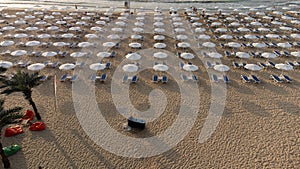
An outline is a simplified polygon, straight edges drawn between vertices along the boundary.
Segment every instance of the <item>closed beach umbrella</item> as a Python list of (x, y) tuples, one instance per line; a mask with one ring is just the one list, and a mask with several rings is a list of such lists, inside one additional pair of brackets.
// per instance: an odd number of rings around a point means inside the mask
[(63, 64), (59, 66), (59, 69), (62, 70), (70, 70), (75, 68), (77, 66), (75, 64), (69, 63), (65, 63), (67, 64)]
[(181, 58), (186, 59), (193, 59), (194, 57), (195, 56), (191, 53), (185, 53), (187, 52), (183, 53), (180, 55)]
[(107, 52), (99, 52), (97, 55), (97, 57), (106, 58), (111, 56), (111, 53)]
[(11, 55), (14, 56), (21, 56), (27, 54), (27, 51), (25, 50), (18, 50), (11, 52)]
[(161, 49), (165, 48), (166, 46), (166, 44), (164, 43), (155, 43), (154, 46), (154, 48)]
[(2, 68), (6, 68), (7, 69), (13, 66), (13, 63), (8, 61), (0, 61), (0, 67)]
[(100, 70), (104, 70), (106, 68), (106, 64), (99, 63), (95, 63), (93, 64), (92, 64), (88, 67), (92, 70), (96, 70), (96, 71)]
[(156, 64), (158, 65), (154, 65), (153, 68), (155, 71), (167, 71), (169, 67), (167, 65), (161, 64)]
[(141, 55), (140, 55), (136, 53), (129, 53), (131, 54), (127, 54), (125, 57), (130, 60), (134, 60), (132, 61), (137, 60), (141, 59)]
[(214, 69), (221, 72), (229, 71), (231, 69), (226, 65), (220, 64), (221, 65), (216, 65), (215, 64)]
[(41, 69), (45, 68), (45, 64), (39, 63), (34, 63), (36, 64), (32, 64), (27, 67), (28, 70), (37, 71), (41, 70)]
[(293, 68), (293, 66), (282, 63), (278, 63), (280, 64), (275, 64), (275, 68), (282, 70), (292, 70)]
[(198, 67), (195, 65), (185, 64), (183, 67), (184, 70), (189, 71), (194, 71), (198, 70)]
[(167, 58), (168, 55), (166, 53), (162, 52), (157, 52), (152, 55), (156, 58), (162, 59)]
[(212, 58), (222, 58), (222, 55), (220, 53), (214, 52), (210, 52), (212, 53), (208, 53), (208, 56)]
[(47, 57), (52, 57), (57, 55), (57, 52), (49, 51), (51, 52), (46, 52), (42, 53), (42, 56)]
[(126, 64), (128, 65), (124, 65), (122, 68), (125, 72), (129, 72), (130, 73), (136, 72), (138, 70), (138, 66), (134, 64)]
[(85, 54), (86, 56), (86, 53), (80, 52), (74, 52), (70, 54), (70, 57), (76, 58), (83, 57)]
[(240, 58), (246, 58), (244, 59), (250, 58), (250, 55), (248, 53), (244, 52), (236, 52), (236, 56)]
[(11, 41), (7, 40), (6, 41), (2, 41), (0, 44), (0, 46), (7, 47), (5, 46), (10, 46), (16, 43), (13, 42), (15, 41)]
[(247, 64), (243, 67), (246, 69), (253, 71), (257, 71), (261, 70), (261, 67), (255, 64)]

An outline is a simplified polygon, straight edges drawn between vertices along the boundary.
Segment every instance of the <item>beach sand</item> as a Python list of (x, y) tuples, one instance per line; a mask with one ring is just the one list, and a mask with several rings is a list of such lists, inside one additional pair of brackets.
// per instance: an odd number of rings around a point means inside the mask
[[(225, 57), (221, 59), (222, 63), (230, 66), (231, 70), (226, 73), (230, 79), (230, 83), (226, 85), (226, 105), (220, 122), (211, 137), (203, 143), (198, 143), (198, 137), (208, 114), (211, 102), (211, 82), (204, 65), (199, 59), (194, 59), (193, 63), (199, 66), (199, 70), (195, 74), (199, 79), (197, 83), (199, 87), (200, 102), (198, 115), (196, 121), (191, 130), (177, 146), (162, 154), (153, 157), (143, 158), (129, 158), (118, 156), (100, 147), (91, 140), (82, 128), (74, 109), (72, 94), (72, 83), (57, 81), (64, 72), (57, 69), (48, 68), (41, 70), (42, 74), (51, 74), (51, 78), (33, 90), (33, 98), (43, 119), (47, 126), (46, 131), (34, 132), (24, 126), (24, 133), (13, 137), (2, 137), (4, 146), (14, 143), (21, 145), (22, 150), (9, 158), (13, 169), (28, 168), (32, 169), (40, 167), (49, 169), (60, 168), (97, 168), (101, 169), (108, 168), (147, 168), (151, 169), (168, 168), (300, 168), (300, 134), (299, 130), (300, 124), (299, 111), (300, 93), (299, 68), (285, 73), (293, 79), (292, 83), (276, 84), (268, 78), (272, 74), (280, 74), (282, 70), (272, 69), (262, 70), (254, 73), (263, 81), (259, 84), (246, 84), (241, 81), (240, 75), (252, 73), (244, 69), (232, 69), (232, 61), (240, 59)], [(135, 108), (141, 111), (146, 111), (150, 107), (148, 96), (153, 89), (159, 89), (165, 93), (168, 103), (162, 115), (154, 121), (147, 123), (146, 131), (130, 132), (123, 130), (123, 124), (126, 123), (126, 118), (120, 115), (116, 109), (111, 94), (111, 77), (117, 66), (131, 49), (126, 45), (132, 39), (123, 40), (119, 49), (114, 49), (117, 53), (111, 69), (105, 71), (108, 75), (107, 81), (103, 83), (96, 82), (95, 87), (96, 100), (103, 115), (112, 128), (124, 135), (135, 137), (150, 137), (166, 130), (176, 120), (180, 106), (180, 93), (178, 85), (174, 79), (170, 76), (167, 84), (154, 84), (150, 81), (154, 70), (147, 70), (139, 73), (139, 82), (130, 86), (130, 99)], [(22, 106), (24, 111), (31, 108), (23, 98), (21, 94), (13, 94), (9, 96), (0, 96), (6, 100), (5, 107)], [(150, 48), (154, 45), (153, 35), (149, 34), (145, 36), (142, 49)], [(163, 41), (167, 44), (169, 51), (176, 53), (174, 46), (175, 40), (171, 39)], [(67, 56), (66, 58), (51, 58), (52, 61), (58, 60), (64, 63), (77, 61)], [(30, 57), (31, 62), (42, 62), (48, 59), (43, 57)], [(274, 59), (277, 63), (296, 60), (296, 58), (279, 58)], [(1, 60), (17, 61), (19, 59), (6, 55), (0, 57)], [(250, 63), (264, 60), (258, 57), (250, 60), (241, 60)], [(62, 48), (70, 53), (81, 50), (80, 48), (76, 49)], [(216, 50), (223, 55), (224, 49), (217, 46)], [(55, 100), (54, 77), (57, 83)], [(16, 67), (8, 70), (8, 72), (15, 71)], [(95, 105), (81, 105), (86, 108)], [(218, 40), (211, 39), (212, 42), (218, 43)], [(241, 49), (241, 51), (249, 51), (249, 49)], [(29, 59), (25, 55), (22, 59)], [(95, 132), (102, 129), (95, 128)], [(9, 13), (15, 13), (12, 9)], [(12, 51), (12, 47), (7, 47)]]

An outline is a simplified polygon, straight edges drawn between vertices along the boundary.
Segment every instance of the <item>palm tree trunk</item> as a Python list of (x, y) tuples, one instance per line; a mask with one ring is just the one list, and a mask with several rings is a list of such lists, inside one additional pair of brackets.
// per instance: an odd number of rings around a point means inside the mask
[(31, 105), (32, 105), (34, 111), (36, 116), (37, 120), (41, 120), (41, 118), (40, 114), (39, 114), (36, 106), (33, 100), (31, 99), (33, 98), (29, 98), (28, 100), (30, 104)]
[(10, 163), (8, 157), (4, 154), (3, 147), (2, 143), (0, 141), (0, 154), (2, 158), (2, 163), (3, 161), (4, 168), (10, 168)]

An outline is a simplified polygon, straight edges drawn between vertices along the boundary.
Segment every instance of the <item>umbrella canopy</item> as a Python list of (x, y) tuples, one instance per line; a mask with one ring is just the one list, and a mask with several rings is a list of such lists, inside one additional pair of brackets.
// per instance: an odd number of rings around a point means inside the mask
[(266, 44), (264, 43), (252, 43), (252, 46), (258, 48), (265, 48), (266, 46)]
[(1, 29), (4, 31), (14, 30), (16, 28), (12, 26), (6, 26)]
[(165, 38), (165, 36), (161, 35), (156, 35), (152, 38), (154, 38), (154, 40), (164, 40)]
[(82, 48), (87, 47), (88, 47), (94, 44), (90, 43), (91, 42), (80, 42), (78, 45), (80, 47), (84, 47)]
[(14, 56), (21, 56), (27, 54), (27, 51), (25, 50), (18, 50), (11, 52), (11, 55)]
[(121, 26), (126, 26), (126, 23), (122, 21), (118, 21), (117, 23), (116, 21), (116, 25)]
[(216, 46), (214, 43), (210, 42), (205, 42), (201, 45), (204, 47), (212, 48)]
[(273, 53), (265, 52), (261, 54), (261, 56), (268, 59), (275, 58), (278, 56)]
[(207, 30), (204, 28), (195, 28), (195, 32), (197, 33), (201, 33)]
[(206, 40), (210, 39), (210, 36), (208, 35), (202, 34), (197, 37), (199, 39)]
[(42, 53), (42, 56), (47, 57), (52, 57), (57, 55), (57, 52), (49, 51), (51, 52), (46, 52)]
[(296, 39), (300, 39), (300, 34), (291, 34), (291, 37)]
[(131, 39), (143, 39), (143, 36), (141, 35), (133, 34), (135, 35), (131, 35)]
[(129, 47), (134, 48), (139, 48), (143, 45), (141, 43), (133, 42), (129, 44)]
[(170, 68), (166, 65), (162, 64), (156, 64), (158, 65), (154, 65), (153, 68), (155, 71), (166, 71)]
[(214, 31), (217, 32), (227, 32), (227, 29), (225, 28), (218, 28)]
[(87, 34), (86, 33), (85, 38), (91, 39), (95, 39), (99, 37), (95, 34)]
[(41, 34), (37, 36), (39, 39), (51, 38), (51, 35), (49, 34)]
[(268, 38), (272, 38), (277, 39), (275, 38), (279, 38), (281, 37), (277, 34), (267, 34), (266, 37)]
[(112, 35), (109, 35), (106, 37), (113, 40), (120, 39), (122, 38), (118, 35), (116, 34), (110, 34)]
[(296, 57), (300, 57), (300, 52), (291, 52), (291, 55)]
[(185, 35), (176, 35), (176, 39), (181, 40), (186, 40), (188, 37)]
[[(191, 25), (195, 27), (202, 26), (202, 23), (200, 22), (195, 22)], [(175, 27), (174, 23), (173, 24)]]
[(0, 46), (7, 47), (5, 46), (10, 46), (14, 44), (14, 41), (13, 41), (5, 40), (7, 41), (2, 41), (0, 44)]
[(162, 22), (155, 22), (154, 21), (153, 26), (159, 27), (164, 26), (164, 23)]
[(112, 28), (111, 30), (114, 32), (123, 32), (123, 28)]
[(168, 55), (166, 53), (162, 52), (157, 52), (152, 55), (156, 58), (163, 59), (167, 58)]
[(24, 38), (28, 37), (28, 35), (23, 33), (19, 34), (15, 34), (14, 37), (17, 38)]
[(69, 45), (69, 43), (61, 42), (57, 42), (53, 43), (53, 47), (54, 46), (60, 47)]
[(249, 32), (250, 30), (250, 29), (243, 27), (241, 27), (237, 29), (238, 31), (243, 32)]
[(261, 67), (255, 64), (246, 64), (244, 67), (244, 68), (252, 71), (256, 71), (261, 70)]
[(35, 31), (39, 29), (38, 27), (28, 27), (24, 29), (27, 31)]
[(208, 56), (212, 58), (222, 58), (223, 57), (220, 53), (214, 52), (210, 52), (212, 53), (208, 53)]
[(134, 25), (136, 26), (143, 27), (144, 25), (144, 23), (142, 22), (135, 22)]
[(144, 29), (142, 28), (137, 27), (132, 29), (134, 31), (132, 32), (140, 33), (144, 32)]
[(221, 39), (232, 39), (234, 37), (231, 35), (223, 34), (225, 35), (222, 35), (218, 38)]
[(82, 29), (79, 27), (72, 27), (70, 28), (69, 29), (69, 30), (76, 31), (78, 31)]
[(28, 70), (37, 71), (41, 70), (41, 69), (45, 68), (45, 64), (39, 63), (34, 63), (36, 64), (32, 64), (27, 67)]
[(236, 52), (236, 56), (240, 58), (250, 58), (250, 55), (248, 53), (244, 52)]
[(166, 44), (164, 43), (155, 43), (154, 46), (154, 48), (162, 49), (166, 47)]
[(70, 33), (64, 33), (66, 34), (62, 34), (61, 37), (64, 38), (73, 38), (74, 36), (74, 34)]
[(37, 46), (41, 44), (40, 41), (28, 41), (28, 43), (27, 41), (25, 45), (28, 46), (32, 47), (33, 46)]
[(246, 34), (245, 36), (244, 34), (244, 38), (249, 39), (258, 39), (258, 37), (254, 35), (250, 34)]
[(75, 64), (71, 63), (65, 63), (67, 64), (63, 64), (59, 66), (59, 69), (62, 70), (70, 70), (75, 68), (77, 66)]
[(221, 65), (216, 65), (215, 64), (214, 69), (221, 72), (229, 71), (231, 69), (226, 65), (220, 64)]
[(195, 56), (191, 53), (185, 53), (187, 52), (183, 53), (180, 55), (181, 58), (186, 59), (193, 59), (194, 57)]
[(126, 72), (130, 72), (128, 73), (132, 72), (130, 73), (135, 72), (138, 70), (138, 66), (134, 64), (126, 64), (128, 65), (125, 65), (121, 68)]
[(292, 70), (293, 68), (293, 66), (287, 64), (281, 63), (278, 64), (277, 65), (276, 63), (275, 68), (282, 70)]
[(286, 42), (287, 43), (278, 43), (277, 45), (283, 48), (291, 48), (292, 46), (292, 45)]
[(155, 28), (154, 31), (156, 33), (161, 33), (165, 32), (165, 29), (161, 28)]
[(59, 29), (59, 27), (55, 26), (51, 26), (46, 28), (48, 29), (46, 30), (55, 31)]
[(95, 63), (93, 64), (92, 64), (88, 67), (92, 70), (96, 70), (96, 71), (100, 70), (104, 70), (106, 68), (106, 64), (99, 63)]
[(183, 67), (184, 70), (189, 71), (194, 71), (198, 70), (198, 67), (195, 65), (185, 64)]
[(111, 56), (111, 53), (107, 52), (99, 52), (97, 55), (97, 57), (106, 58)]
[(70, 57), (76, 58), (83, 57), (85, 54), (86, 56), (86, 53), (80, 52), (74, 52), (70, 54)]
[(8, 61), (0, 61), (0, 67), (8, 69), (9, 68), (13, 66), (13, 63)]
[(106, 42), (102, 44), (104, 45), (102, 46), (107, 47), (113, 47), (117, 44), (113, 42)]
[(180, 47), (182, 48), (186, 48), (190, 47), (190, 44), (186, 42), (181, 42), (177, 44), (179, 48)]
[(141, 59), (141, 55), (140, 55), (137, 53), (130, 53), (125, 56), (125, 57), (130, 60), (137, 60)]
[(271, 30), (269, 28), (261, 27), (257, 29), (258, 31), (263, 32), (270, 32)]

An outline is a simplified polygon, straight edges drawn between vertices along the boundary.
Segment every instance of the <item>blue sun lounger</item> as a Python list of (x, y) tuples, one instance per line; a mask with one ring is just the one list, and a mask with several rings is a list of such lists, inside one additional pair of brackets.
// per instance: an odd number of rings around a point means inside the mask
[(75, 82), (78, 78), (78, 74), (74, 74), (76, 75), (73, 75), (70, 79), (71, 82)]
[(183, 81), (188, 81), (188, 77), (184, 74), (182, 74), (181, 77)]
[(261, 81), (257, 78), (258, 77), (252, 74), (250, 75), (251, 79), (255, 82), (253, 83), (260, 83)]
[(243, 81), (243, 82), (248, 83), (250, 82), (249, 78), (245, 75), (241, 75), (241, 77)]
[(292, 82), (292, 81), (289, 76), (283, 74), (282, 73), (279, 77), (283, 80), (289, 83)]
[(124, 83), (128, 81), (128, 75), (126, 74), (124, 74), (122, 80), (123, 84)]
[(158, 83), (158, 76), (157, 75), (153, 75), (152, 78), (152, 82), (154, 83)]
[(138, 79), (138, 77), (136, 75), (132, 77), (131, 82), (132, 83), (136, 83)]
[(214, 82), (218, 82), (218, 78), (217, 75), (213, 74), (212, 77), (212, 81)]
[(95, 74), (94, 72), (91, 76), (91, 78), (90, 78), (92, 82), (95, 82), (97, 78), (96, 72)]
[(63, 82), (68, 78), (68, 74), (67, 73), (63, 75), (62, 75), (60, 79), (61, 82)]
[(274, 80), (274, 82), (278, 83), (282, 83), (283, 81), (276, 75), (272, 74), (271, 76), (270, 74), (270, 78)]
[(106, 73), (103, 73), (100, 78), (101, 83), (102, 82), (106, 81), (107, 77)]
[(229, 83), (230, 82), (228, 76), (227, 75), (223, 75), (223, 80), (225, 83)]
[(163, 76), (161, 81), (162, 81), (163, 84), (167, 83), (168, 80), (167, 76)]

